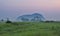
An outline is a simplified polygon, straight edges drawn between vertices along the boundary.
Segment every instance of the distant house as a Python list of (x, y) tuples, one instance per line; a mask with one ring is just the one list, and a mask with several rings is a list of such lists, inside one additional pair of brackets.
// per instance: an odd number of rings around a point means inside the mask
[(44, 21), (45, 18), (40, 14), (36, 13), (35, 13), (31, 15), (23, 15), (18, 17), (17, 20), (22, 21), (26, 21), (28, 22), (31, 21), (29, 22), (34, 21)]

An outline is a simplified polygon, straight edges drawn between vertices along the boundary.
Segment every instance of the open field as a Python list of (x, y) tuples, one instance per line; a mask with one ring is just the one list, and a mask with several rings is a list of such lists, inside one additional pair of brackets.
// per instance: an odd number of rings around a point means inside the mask
[(60, 22), (48, 22), (50, 23), (46, 22), (16, 22), (12, 23), (0, 23), (0, 36), (60, 36)]

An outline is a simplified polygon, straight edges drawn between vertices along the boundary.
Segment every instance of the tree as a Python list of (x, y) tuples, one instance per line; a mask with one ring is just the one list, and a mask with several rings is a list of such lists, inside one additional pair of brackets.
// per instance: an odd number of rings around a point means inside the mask
[(5, 20), (1, 19), (2, 22)]
[(12, 23), (9, 19), (8, 17), (6, 23)]

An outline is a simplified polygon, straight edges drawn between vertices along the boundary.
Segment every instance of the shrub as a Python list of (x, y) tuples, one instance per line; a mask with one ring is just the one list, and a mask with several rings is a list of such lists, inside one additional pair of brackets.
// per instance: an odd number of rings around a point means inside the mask
[(9, 19), (8, 17), (6, 23), (12, 23)]
[(6, 21), (6, 23), (13, 23), (10, 21)]
[(55, 21), (45, 21), (46, 23), (53, 22)]

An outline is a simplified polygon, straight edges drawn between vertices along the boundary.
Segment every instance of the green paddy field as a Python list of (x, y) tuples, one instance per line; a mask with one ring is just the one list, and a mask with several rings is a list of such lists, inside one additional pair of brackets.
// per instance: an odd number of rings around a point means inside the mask
[(0, 36), (60, 36), (60, 22), (14, 22), (12, 23), (0, 23)]

